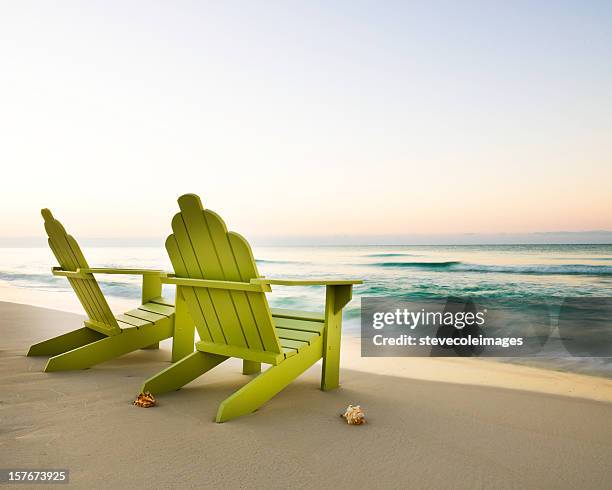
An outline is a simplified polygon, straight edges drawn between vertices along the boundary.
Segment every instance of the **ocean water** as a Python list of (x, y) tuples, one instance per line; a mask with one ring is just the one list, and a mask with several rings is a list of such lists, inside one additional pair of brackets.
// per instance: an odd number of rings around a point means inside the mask
[[(253, 247), (260, 274), (276, 278), (360, 278), (366, 282), (354, 289), (354, 298), (345, 312), (345, 329), (348, 335), (358, 334), (361, 296), (391, 296), (406, 299), (461, 297), (488, 298), (521, 304), (546, 298), (559, 301), (567, 297), (612, 297), (612, 245), (517, 245), (471, 246), (340, 246), (318, 247)], [(48, 248), (0, 248), (0, 299), (40, 305), (40, 298), (45, 298), (44, 306), (49, 306), (50, 300), (57, 309), (75, 310), (75, 298), (66, 280), (51, 275), (50, 268), (57, 265)], [(90, 266), (105, 267), (155, 268), (172, 270), (164, 249), (149, 247), (87, 247), (84, 251)], [(321, 310), (324, 296), (323, 287), (279, 287), (269, 297), (272, 307)], [(140, 277), (100, 275), (99, 280), (103, 291), (113, 300), (136, 303), (139, 296)], [(551, 360), (537, 360), (557, 368), (612, 376), (609, 359), (569, 359), (553, 355)], [(173, 296), (173, 289), (167, 286), (163, 294)]]

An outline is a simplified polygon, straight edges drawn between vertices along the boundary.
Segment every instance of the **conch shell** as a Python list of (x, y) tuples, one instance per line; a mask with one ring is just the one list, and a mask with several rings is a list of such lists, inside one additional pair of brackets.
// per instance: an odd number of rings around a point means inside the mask
[(354, 405), (349, 405), (346, 410), (344, 414), (341, 414), (341, 417), (345, 418), (345, 419), (349, 425), (360, 425), (366, 423), (365, 415), (363, 411), (359, 405), (353, 406)]
[(152, 407), (156, 405), (156, 401), (153, 395), (149, 392), (145, 392), (139, 394), (135, 401), (134, 399), (133, 405), (143, 408), (147, 408)]

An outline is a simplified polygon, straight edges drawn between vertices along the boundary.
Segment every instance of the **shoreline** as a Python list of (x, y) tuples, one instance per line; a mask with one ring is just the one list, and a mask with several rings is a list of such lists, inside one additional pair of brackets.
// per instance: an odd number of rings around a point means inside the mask
[(515, 390), (549, 395), (573, 397), (582, 399), (612, 403), (612, 379), (602, 377), (510, 363), (492, 359), (447, 357), (429, 358), (413, 357), (391, 358), (355, 358), (350, 356), (360, 353), (360, 339), (352, 337), (345, 336), (341, 362), (351, 369), (385, 375), (390, 375), (417, 380), (450, 383), (469, 386), (477, 386)]
[[(401, 359), (410, 366), (410, 359), (419, 359), (425, 362), (430, 359), (440, 362), (444, 359), (461, 363), (476, 361), (491, 364), (496, 366), (500, 364), (536, 370), (551, 373), (563, 373), (567, 375), (608, 380), (612, 383), (612, 374), (589, 366), (583, 371), (568, 369), (563, 367), (561, 360), (541, 358), (530, 358), (526, 360), (507, 358), (445, 358), (441, 357), (435, 358), (415, 358), (405, 357), (401, 358), (368, 358), (372, 359)], [(28, 295), (35, 297), (35, 303), (24, 303), (20, 301), (20, 288), (0, 283), (0, 291), (5, 296), (9, 296), (9, 300), (1, 299), (0, 304), (4, 302), (30, 307), (41, 308), (83, 316), (83, 309), (75, 295), (70, 291), (69, 293), (54, 291), (39, 291), (28, 289)], [(122, 298), (114, 296), (108, 296), (112, 311), (126, 311), (136, 308), (141, 304), (138, 300)], [(354, 325), (347, 327), (346, 323), (343, 332), (343, 350), (347, 342), (354, 343), (355, 338), (359, 343), (360, 337), (359, 327)], [(70, 305), (65, 309), (60, 309), (53, 307), (61, 296), (61, 303)], [(361, 356), (359, 346), (353, 346), (350, 356)]]

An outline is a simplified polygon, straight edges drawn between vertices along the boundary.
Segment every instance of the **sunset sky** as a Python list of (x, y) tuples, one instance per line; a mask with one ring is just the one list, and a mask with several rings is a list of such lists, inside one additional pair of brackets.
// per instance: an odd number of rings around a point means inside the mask
[(194, 191), (234, 229), (248, 236), (371, 236), (427, 236), (463, 234), (612, 230), (612, 2), (290, 2), (155, 2), (7, 2), (0, 2), (0, 159), (2, 166), (0, 238), (42, 236), (40, 207), (48, 207), (80, 237), (156, 237), (168, 234), (178, 195)]

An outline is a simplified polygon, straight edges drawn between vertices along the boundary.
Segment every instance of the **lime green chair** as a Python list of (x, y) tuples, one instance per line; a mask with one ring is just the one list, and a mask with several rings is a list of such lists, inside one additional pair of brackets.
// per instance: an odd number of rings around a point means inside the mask
[[(52, 269), (53, 275), (66, 277), (88, 316), (82, 328), (33, 345), (29, 349), (28, 356), (51, 356), (45, 367), (45, 372), (65, 370), (84, 369), (135, 350), (146, 348), (157, 348), (160, 341), (173, 336), (172, 360), (175, 361), (192, 352), (195, 328), (179, 299), (176, 309), (173, 302), (161, 297), (161, 277), (166, 274), (157, 270), (90, 268), (77, 242), (52, 215), (48, 209), (42, 209), (50, 248), (61, 266)], [(114, 316), (93, 274), (133, 274), (142, 276), (142, 306), (125, 314)]]
[[(319, 360), (323, 358), (321, 390), (329, 390), (338, 387), (342, 309), (352, 298), (352, 285), (362, 283), (356, 280), (276, 280), (260, 277), (249, 244), (241, 235), (227, 230), (223, 221), (216, 213), (204, 209), (198, 196), (189, 193), (177, 199), (181, 210), (172, 220), (173, 233), (165, 242), (175, 273), (161, 280), (165, 283), (177, 285), (177, 294), (186, 304), (201, 340), (196, 343), (196, 351), (146, 381), (141, 390), (159, 394), (180, 388), (230, 357), (243, 359), (243, 374), (260, 373), (261, 363), (270, 364), (269, 368), (221, 403), (216, 418), (216, 422), (222, 422), (253, 412)], [(323, 314), (269, 308), (265, 293), (271, 291), (271, 285), (300, 286), (326, 286), (325, 310)]]

